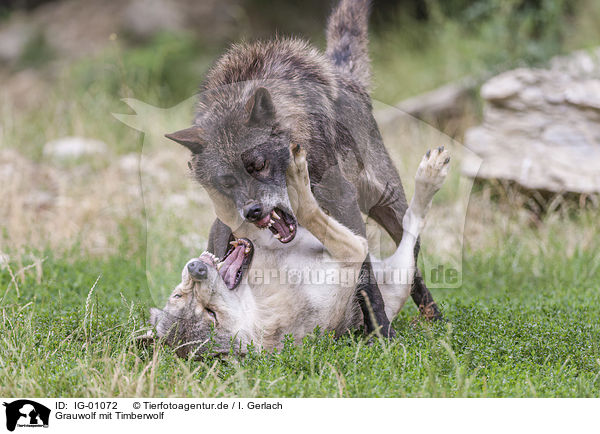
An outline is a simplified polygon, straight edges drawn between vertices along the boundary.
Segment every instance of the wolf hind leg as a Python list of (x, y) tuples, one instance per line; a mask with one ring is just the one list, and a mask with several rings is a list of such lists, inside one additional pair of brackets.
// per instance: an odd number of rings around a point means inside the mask
[(436, 192), (441, 188), (448, 172), (450, 158), (448, 152), (442, 146), (426, 153), (418, 167), (415, 179), (415, 193), (402, 221), (403, 225), (403, 234), (402, 239), (395, 252), (383, 262), (386, 277), (394, 274), (389, 271), (395, 272), (402, 280), (398, 282), (389, 282), (381, 286), (382, 293), (385, 303), (388, 317), (393, 318), (399, 312), (408, 296), (411, 284), (415, 279), (417, 271), (415, 250), (418, 245), (420, 233), (424, 226), (427, 213), (431, 207), (432, 200)]
[(428, 151), (424, 156), (417, 170), (415, 178), (415, 192), (410, 204), (402, 220), (403, 230), (403, 234), (402, 239), (396, 251), (388, 260), (395, 264), (395, 256), (403, 257), (407, 255), (413, 256), (412, 262), (414, 263), (414, 250), (417, 244), (420, 233), (424, 227), (426, 215), (430, 208), (434, 195), (442, 186), (448, 172), (450, 157), (448, 151), (442, 146), (432, 151)]
[[(389, 156), (385, 152), (379, 155), (379, 170), (366, 173), (360, 181), (358, 188), (361, 210), (371, 218), (390, 235), (397, 246), (401, 243), (403, 232), (402, 220), (408, 207), (401, 181), (395, 168)], [(417, 269), (411, 286), (410, 295), (424, 318), (428, 320), (441, 320), (442, 315), (423, 279), (421, 272)], [(418, 238), (414, 248), (415, 264), (420, 250), (420, 243)]]
[[(415, 193), (410, 204), (409, 209), (418, 219), (417, 223), (421, 225), (418, 229), (416, 236), (420, 233), (426, 215), (431, 206), (432, 201), (435, 194), (442, 186), (448, 173), (450, 157), (449, 152), (441, 146), (436, 149), (427, 151), (418, 167), (415, 179)], [(410, 222), (405, 222), (406, 214), (403, 220), (404, 231), (407, 231), (407, 223), (410, 229)]]

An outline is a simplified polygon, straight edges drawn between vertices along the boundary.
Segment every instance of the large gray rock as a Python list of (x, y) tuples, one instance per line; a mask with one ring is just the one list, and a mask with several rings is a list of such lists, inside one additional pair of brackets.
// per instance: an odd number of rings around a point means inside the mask
[(483, 124), (467, 131), (464, 144), (484, 160), (479, 168), (476, 159), (465, 158), (462, 172), (472, 177), (512, 180), (529, 189), (559, 192), (600, 193), (600, 48), (593, 50), (576, 52), (569, 56), (553, 58), (547, 69), (533, 69), (521, 68), (503, 73), (486, 82), (481, 89), (481, 95), (485, 102)]

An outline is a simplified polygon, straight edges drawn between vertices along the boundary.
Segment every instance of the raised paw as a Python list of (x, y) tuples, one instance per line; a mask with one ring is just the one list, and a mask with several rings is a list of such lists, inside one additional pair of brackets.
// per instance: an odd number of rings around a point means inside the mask
[(292, 209), (296, 216), (300, 224), (306, 226), (305, 217), (311, 213), (318, 205), (314, 197), (310, 188), (310, 180), (306, 156), (306, 151), (300, 146), (292, 143), (289, 148), (290, 152), (290, 160), (286, 174), (288, 195)]
[(306, 159), (306, 150), (299, 145), (295, 144), (291, 144), (289, 148), (290, 150), (290, 163), (287, 170), (287, 176), (288, 188), (291, 187), (295, 188), (299, 192), (305, 191), (311, 187), (309, 187), (310, 181), (307, 162)]
[(450, 159), (449, 152), (442, 146), (435, 149), (427, 151), (418, 167), (415, 179), (415, 194), (411, 203), (411, 208), (415, 214), (421, 218), (424, 218), (430, 206), (434, 195), (441, 187), (448, 173)]
[(428, 150), (420, 163), (415, 177), (417, 185), (426, 185), (434, 189), (434, 194), (441, 187), (448, 173), (450, 159), (450, 155), (448, 151), (444, 149), (444, 145), (432, 150)]

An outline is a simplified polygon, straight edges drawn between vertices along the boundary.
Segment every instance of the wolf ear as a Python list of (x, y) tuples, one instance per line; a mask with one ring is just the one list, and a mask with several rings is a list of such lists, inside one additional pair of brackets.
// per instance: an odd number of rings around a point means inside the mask
[(274, 120), (275, 114), (275, 108), (270, 94), (268, 90), (260, 86), (255, 92), (253, 96), (247, 101), (245, 108), (250, 114), (248, 124), (262, 124), (269, 123)]
[(193, 125), (192, 127), (185, 129), (169, 134), (165, 134), (165, 137), (178, 143), (188, 148), (191, 152), (196, 154), (201, 152), (203, 146), (203, 142), (200, 135), (202, 131), (199, 127)]

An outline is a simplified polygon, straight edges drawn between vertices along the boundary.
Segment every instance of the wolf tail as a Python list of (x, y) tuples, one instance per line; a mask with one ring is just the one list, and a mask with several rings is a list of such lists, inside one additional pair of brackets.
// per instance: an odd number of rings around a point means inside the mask
[(368, 53), (368, 22), (371, 0), (340, 0), (337, 6), (329, 18), (327, 29), (327, 55), (332, 61), (336, 68), (352, 76), (359, 83), (367, 89), (370, 83), (370, 71)]

